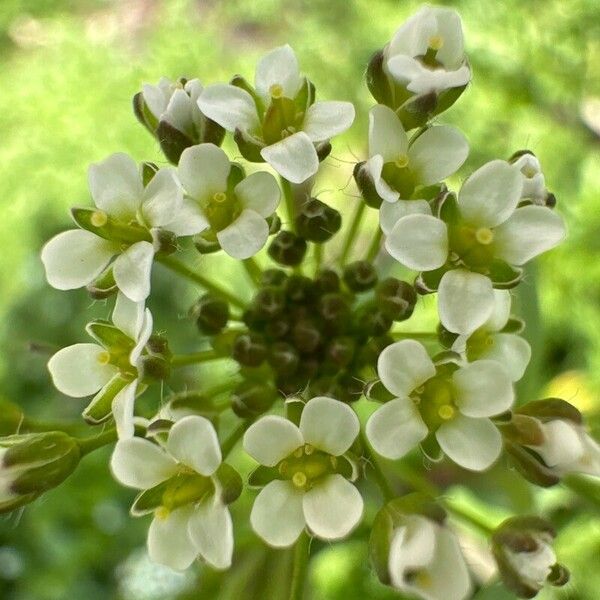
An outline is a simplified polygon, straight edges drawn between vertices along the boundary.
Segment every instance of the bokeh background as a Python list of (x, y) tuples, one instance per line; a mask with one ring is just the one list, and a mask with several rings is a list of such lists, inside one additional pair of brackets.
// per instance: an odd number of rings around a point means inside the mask
[[(351, 131), (336, 142), (317, 185), (322, 197), (347, 214), (356, 205), (355, 190), (348, 182), (353, 161), (366, 155), (367, 112), (371, 102), (362, 78), (369, 55), (388, 40), (397, 26), (419, 6), (419, 2), (390, 0), (4, 0), (0, 1), (0, 392), (4, 401), (17, 402), (38, 419), (76, 419), (83, 404), (61, 396), (50, 385), (44, 362), (57, 347), (86, 339), (82, 327), (92, 315), (107, 316), (108, 306), (92, 303), (83, 291), (60, 293), (46, 286), (39, 258), (40, 245), (54, 233), (69, 226), (68, 206), (89, 204), (86, 180), (87, 165), (115, 151), (126, 151), (138, 159), (164, 163), (157, 145), (131, 115), (131, 98), (144, 82), (156, 82), (161, 75), (197, 77), (204, 83), (224, 81), (237, 72), (251, 78), (257, 58), (276, 45), (291, 43), (322, 98), (351, 100), (360, 115)], [(584, 411), (597, 438), (600, 431), (600, 5), (596, 0), (459, 0), (443, 3), (461, 11), (474, 78), (472, 86), (441, 120), (462, 127), (471, 142), (471, 155), (456, 180), (488, 160), (528, 147), (538, 155), (571, 232), (567, 243), (540, 259), (520, 288), (519, 304), (536, 357), (525, 380), (519, 384), (520, 401), (560, 394)], [(224, 579), (201, 568), (182, 576), (149, 564), (143, 548), (147, 521), (130, 519), (127, 513), (132, 494), (118, 487), (108, 474), (108, 450), (87, 457), (73, 478), (23, 511), (0, 519), (0, 597), (4, 600), (144, 600), (178, 598), (263, 599), (286, 598), (291, 553), (268, 551), (248, 530), (249, 495), (235, 505), (238, 545), (235, 567)], [(495, 521), (516, 510), (548, 514), (559, 527), (557, 554), (572, 570), (572, 581), (565, 589), (542, 592), (540, 599), (598, 600), (600, 591), (600, 485), (587, 481), (585, 499), (570, 489), (584, 484), (582, 478), (550, 491), (535, 491), (502, 465), (480, 480), (448, 468), (431, 476), (447, 482), (478, 516)], [(311, 577), (312, 598), (322, 600), (400, 597), (377, 583), (368, 568), (365, 545), (366, 525), (347, 543), (315, 546)], [(156, 269), (151, 308), (177, 350), (194, 347), (197, 336), (184, 314), (197, 293)], [(478, 600), (499, 600), (513, 597), (493, 582), (477, 593)], [(229, 271), (223, 283), (240, 289), (245, 283), (237, 272)], [(464, 538), (480, 557), (478, 534), (465, 528)], [(432, 305), (421, 307), (416, 321), (427, 322)], [(376, 500), (376, 490), (364, 490)]]

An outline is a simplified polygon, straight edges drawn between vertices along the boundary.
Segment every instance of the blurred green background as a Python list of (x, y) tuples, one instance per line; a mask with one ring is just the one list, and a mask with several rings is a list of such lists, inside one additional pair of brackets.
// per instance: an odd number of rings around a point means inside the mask
[[(372, 102), (361, 79), (369, 57), (421, 3), (410, 1), (376, 0), (0, 0), (0, 347), (1, 394), (39, 418), (76, 418), (83, 404), (64, 398), (51, 388), (44, 363), (56, 347), (84, 340), (83, 324), (93, 315), (108, 315), (108, 306), (92, 304), (83, 291), (60, 293), (46, 286), (39, 258), (40, 245), (54, 233), (70, 226), (68, 206), (88, 204), (86, 165), (118, 150), (163, 164), (158, 146), (132, 116), (130, 100), (143, 82), (156, 82), (161, 75), (199, 77), (202, 82), (225, 81), (236, 72), (252, 78), (256, 59), (273, 47), (289, 41), (298, 54), (303, 69), (316, 84), (320, 98), (353, 100), (360, 115), (351, 131), (337, 141), (317, 186), (322, 198), (347, 212), (356, 204), (354, 187), (346, 186), (355, 158), (366, 156), (367, 111)], [(467, 0), (444, 3), (461, 11), (473, 73), (473, 85), (441, 120), (459, 125), (470, 139), (472, 151), (457, 180), (488, 160), (528, 147), (538, 155), (571, 232), (566, 244), (541, 259), (521, 287), (521, 304), (535, 358), (526, 380), (520, 384), (520, 402), (545, 394), (561, 395), (585, 411), (596, 437), (600, 431), (600, 60), (600, 3), (596, 0)], [(148, 564), (143, 547), (147, 521), (128, 519), (127, 510), (133, 494), (118, 487), (108, 475), (106, 450), (87, 458), (72, 479), (28, 508), (0, 520), (0, 599), (11, 600), (221, 598), (225, 599), (286, 598), (291, 553), (269, 551), (248, 531), (247, 518), (251, 497), (245, 495), (233, 508), (238, 527), (235, 569), (223, 579), (201, 568), (182, 576)], [(600, 597), (600, 492), (595, 487), (596, 501), (580, 499), (564, 488), (534, 493), (502, 464), (481, 480), (447, 469), (437, 477), (470, 484), (474, 492), (453, 488), (472, 508), (491, 520), (517, 510), (541, 511), (553, 518), (560, 530), (557, 545), (559, 558), (572, 569), (572, 583), (559, 591), (545, 591), (540, 598), (596, 600)], [(364, 525), (349, 542), (328, 546), (315, 543), (311, 576), (312, 598), (320, 600), (400, 597), (376, 583), (367, 566)], [(159, 324), (179, 351), (193, 346), (196, 335), (183, 317), (196, 293), (156, 268), (151, 306)], [(478, 600), (512, 598), (494, 583), (478, 592)], [(475, 566), (480, 540), (474, 532), (464, 531), (476, 548), (471, 561)], [(244, 283), (232, 271), (225, 283), (236, 287)], [(366, 487), (366, 497), (378, 498), (375, 490)], [(479, 503), (483, 500), (497, 507), (496, 513)]]

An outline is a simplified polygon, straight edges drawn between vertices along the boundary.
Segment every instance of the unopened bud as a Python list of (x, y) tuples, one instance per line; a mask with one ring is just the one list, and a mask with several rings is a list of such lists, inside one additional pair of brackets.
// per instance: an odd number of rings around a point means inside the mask
[(259, 367), (267, 357), (267, 348), (262, 336), (253, 332), (243, 333), (238, 335), (233, 344), (232, 354), (234, 359), (242, 365), (249, 367)]
[(330, 269), (325, 269), (320, 271), (315, 278), (314, 283), (316, 291), (322, 295), (329, 293), (338, 292), (340, 288), (340, 277), (336, 272)]
[(262, 287), (271, 286), (278, 286), (283, 284), (287, 277), (287, 275), (284, 270), (274, 268), (263, 271), (261, 278), (260, 284)]
[(343, 278), (348, 288), (354, 292), (363, 292), (372, 289), (377, 284), (377, 274), (375, 269), (372, 264), (367, 261), (356, 261), (346, 266), (343, 273)]
[(312, 198), (303, 205), (300, 213), (296, 218), (296, 227), (299, 235), (306, 240), (318, 243), (323, 243), (330, 239), (341, 228), (341, 216), (339, 212), (316, 198)]
[(254, 310), (258, 318), (267, 320), (278, 316), (283, 310), (285, 306), (285, 300), (284, 293), (281, 287), (273, 286), (268, 286), (259, 290), (253, 299), (252, 304)]
[(322, 338), (321, 334), (317, 325), (309, 319), (298, 321), (295, 325), (292, 332), (293, 337), (296, 348), (302, 353), (309, 354), (315, 351), (321, 342)]
[(242, 418), (256, 417), (269, 410), (273, 404), (276, 398), (276, 393), (274, 389), (265, 384), (260, 384), (255, 382), (245, 381), (237, 387), (231, 396), (231, 400), (232, 408), (236, 415)]
[(290, 231), (284, 231), (279, 232), (272, 241), (268, 248), (268, 252), (272, 259), (281, 264), (287, 266), (295, 266), (301, 263), (305, 255), (307, 248), (306, 241)]
[(225, 300), (210, 294), (204, 294), (196, 303), (190, 311), (191, 315), (195, 318), (197, 326), (200, 332), (206, 335), (215, 335), (221, 332), (226, 325), (230, 316), (229, 305)]
[(137, 364), (138, 372), (138, 376), (141, 381), (158, 381), (167, 379), (170, 375), (171, 369), (170, 363), (168, 359), (160, 355), (143, 355), (139, 360)]
[(284, 342), (279, 342), (274, 344), (271, 348), (269, 356), (269, 363), (278, 375), (290, 375), (296, 372), (299, 364), (299, 356), (296, 350), (291, 344)]
[(309, 278), (299, 275), (293, 274), (285, 282), (284, 287), (286, 298), (293, 303), (305, 303), (309, 302), (313, 299), (315, 290), (313, 283)]
[(413, 286), (404, 281), (391, 277), (380, 282), (377, 286), (375, 296), (377, 304), (384, 314), (395, 321), (402, 321), (408, 319), (412, 314), (418, 298)]

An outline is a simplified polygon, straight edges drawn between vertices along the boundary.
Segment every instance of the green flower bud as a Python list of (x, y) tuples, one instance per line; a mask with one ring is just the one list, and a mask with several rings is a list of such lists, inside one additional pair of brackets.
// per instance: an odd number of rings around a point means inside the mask
[(137, 367), (138, 369), (138, 376), (141, 381), (148, 382), (165, 380), (170, 376), (171, 368), (169, 360), (163, 356), (159, 355), (143, 355), (139, 360)]
[(404, 281), (391, 277), (380, 282), (377, 286), (375, 294), (377, 305), (384, 314), (395, 321), (403, 321), (407, 319), (412, 315), (417, 299), (417, 295), (413, 286)]
[(315, 198), (310, 198), (302, 207), (300, 213), (296, 218), (296, 228), (299, 235), (306, 240), (318, 243), (322, 243), (328, 241), (340, 229), (342, 221), (340, 213), (326, 204)]
[(309, 303), (314, 299), (314, 287), (313, 283), (309, 278), (299, 275), (293, 274), (285, 282), (284, 287), (286, 298), (290, 301), (297, 304), (304, 303), (304, 304)]
[(48, 432), (8, 436), (0, 440), (0, 472), (2, 483), (0, 494), (0, 512), (9, 512), (32, 501), (45, 492), (57, 486), (73, 473), (81, 458), (80, 450), (76, 440), (63, 432), (54, 431)]
[(290, 231), (284, 231), (279, 232), (272, 241), (268, 249), (268, 252), (272, 259), (280, 264), (287, 266), (295, 266), (301, 263), (306, 253), (307, 247), (306, 241)]
[(283, 285), (288, 275), (282, 269), (266, 269), (262, 274), (261, 281), (260, 283), (261, 287), (272, 286), (276, 286)]
[(237, 387), (231, 396), (231, 400), (232, 408), (236, 415), (242, 418), (247, 418), (259, 416), (270, 409), (274, 402), (277, 395), (274, 389), (268, 385), (249, 381), (245, 381)]
[(372, 264), (366, 261), (357, 261), (347, 265), (344, 269), (343, 276), (344, 281), (350, 290), (354, 292), (363, 292), (372, 289), (377, 283), (377, 274), (375, 269)]
[(285, 300), (284, 293), (281, 287), (269, 286), (259, 290), (252, 301), (252, 306), (258, 318), (266, 320), (276, 317), (281, 314), (285, 306)]
[(309, 354), (315, 351), (322, 341), (322, 337), (318, 326), (311, 319), (305, 319), (296, 323), (292, 331), (293, 340), (296, 347), (300, 353)]
[(335, 271), (328, 269), (320, 270), (314, 281), (315, 288), (319, 294), (323, 295), (328, 293), (339, 292), (340, 288), (340, 278)]
[(233, 358), (243, 366), (252, 367), (259, 367), (267, 357), (267, 347), (262, 336), (253, 332), (239, 334), (233, 343), (232, 354)]
[(342, 368), (347, 366), (352, 362), (355, 352), (356, 344), (353, 338), (346, 336), (341, 336), (333, 339), (326, 350), (326, 356), (328, 360), (338, 367)]
[(368, 337), (378, 337), (383, 335), (389, 331), (393, 323), (392, 319), (387, 315), (376, 305), (369, 304), (362, 307), (358, 312), (356, 316), (356, 325), (359, 332)]
[(286, 376), (295, 373), (299, 364), (299, 356), (297, 351), (291, 344), (284, 342), (277, 342), (271, 347), (269, 355), (269, 363), (278, 375)]
[(357, 186), (367, 206), (377, 209), (379, 209), (383, 200), (379, 195), (372, 177), (364, 161), (356, 164), (353, 170), (353, 176)]
[(190, 314), (196, 320), (196, 324), (200, 332), (206, 335), (215, 335), (221, 332), (226, 326), (230, 316), (229, 304), (225, 300), (210, 294), (204, 294), (190, 310)]
[(341, 323), (348, 320), (350, 313), (350, 307), (344, 295), (340, 293), (329, 293), (322, 296), (319, 302), (319, 314), (327, 321), (333, 323)]

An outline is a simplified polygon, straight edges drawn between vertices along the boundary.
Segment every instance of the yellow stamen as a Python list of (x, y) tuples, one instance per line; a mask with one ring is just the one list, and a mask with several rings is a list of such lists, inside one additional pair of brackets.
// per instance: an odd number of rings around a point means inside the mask
[(442, 48), (444, 44), (444, 40), (442, 36), (438, 35), (437, 35), (430, 37), (428, 41), (428, 47), (433, 50), (438, 51)]
[(108, 364), (110, 360), (110, 353), (107, 351), (101, 351), (97, 356), (97, 362), (103, 365)]
[(494, 233), (491, 229), (483, 227), (476, 230), (475, 235), (476, 241), (483, 245), (488, 245), (493, 242), (494, 237)]
[(282, 461), (279, 465), (278, 470), (281, 475), (285, 476), (285, 472), (287, 471), (288, 465), (287, 461)]
[(218, 203), (221, 203), (226, 201), (227, 199), (227, 195), (223, 192), (216, 192), (213, 196), (213, 200)]
[(453, 406), (449, 404), (444, 404), (438, 409), (438, 413), (439, 417), (443, 420), (449, 420), (453, 418), (456, 412)]
[(301, 458), (303, 456), (304, 452), (304, 450), (302, 446), (294, 451), (293, 456), (297, 458)]
[(167, 507), (163, 506), (161, 506), (155, 510), (155, 516), (160, 520), (164, 520), (169, 516), (170, 512), (170, 511)]
[(270, 94), (272, 98), (280, 98), (282, 97), (284, 92), (283, 87), (281, 84), (277, 83), (270, 85), (269, 91), (269, 95)]
[(311, 455), (314, 451), (314, 447), (308, 444), (307, 443), (304, 447), (304, 454), (307, 455)]
[(409, 162), (408, 156), (405, 154), (401, 154), (403, 155), (398, 156), (395, 161), (394, 160), (396, 166), (401, 169), (407, 167), (407, 166)]
[(305, 473), (301, 471), (297, 471), (293, 476), (292, 478), (292, 482), (296, 487), (301, 488), (305, 486), (307, 482), (307, 477)]
[(90, 218), (90, 223), (95, 227), (101, 227), (107, 223), (108, 217), (104, 211), (98, 210), (93, 212)]

